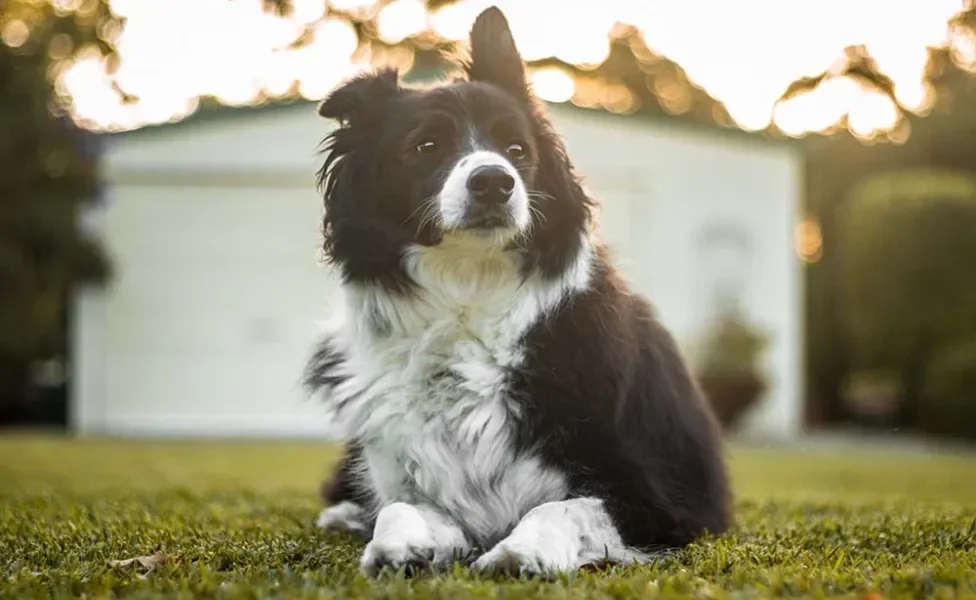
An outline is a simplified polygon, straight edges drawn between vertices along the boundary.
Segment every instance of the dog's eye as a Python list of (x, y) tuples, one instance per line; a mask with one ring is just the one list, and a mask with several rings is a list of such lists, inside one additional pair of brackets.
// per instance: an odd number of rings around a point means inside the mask
[(427, 154), (432, 152), (436, 150), (436, 143), (431, 140), (426, 140), (416, 145), (415, 148), (418, 154)]
[(525, 149), (521, 144), (517, 143), (512, 143), (507, 146), (506, 151), (509, 156), (515, 159), (520, 159), (524, 158), (525, 154)]

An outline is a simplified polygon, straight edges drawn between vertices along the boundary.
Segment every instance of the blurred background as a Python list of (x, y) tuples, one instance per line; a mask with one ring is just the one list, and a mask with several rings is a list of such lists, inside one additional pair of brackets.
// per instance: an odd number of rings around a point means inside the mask
[(475, 15), (491, 3), (506, 11), (537, 94), (544, 99), (591, 191), (604, 202), (599, 227), (635, 287), (649, 296), (691, 360), (701, 384), (730, 433), (748, 438), (795, 440), (826, 434), (976, 441), (976, 4), (962, 0), (832, 0), (798, 3), (775, 0), (526, 0), (394, 1), (330, 0), (0, 0), (0, 424), (9, 429), (46, 429), (81, 435), (241, 437), (324, 437), (330, 428), (298, 388), (303, 363), (336, 295), (336, 281), (318, 257), (321, 200), (314, 186), (318, 144), (334, 125), (317, 118), (314, 105), (347, 76), (378, 65), (397, 65), (406, 80), (422, 84), (446, 76), (452, 67), (442, 57), (462, 45)]

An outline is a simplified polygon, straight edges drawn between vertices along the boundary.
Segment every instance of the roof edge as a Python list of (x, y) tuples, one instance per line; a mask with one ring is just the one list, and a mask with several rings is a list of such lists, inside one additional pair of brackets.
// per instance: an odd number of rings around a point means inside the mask
[[(776, 136), (767, 131), (749, 131), (734, 127), (726, 127), (716, 124), (712, 125), (684, 118), (651, 111), (641, 111), (625, 114), (614, 113), (603, 109), (583, 107), (570, 102), (560, 103), (545, 102), (546, 106), (560, 112), (578, 111), (603, 118), (614, 119), (627, 119), (632, 121), (665, 124), (671, 127), (706, 135), (729, 137), (748, 142), (777, 146), (803, 147), (810, 143), (811, 138), (793, 138)], [(110, 138), (128, 138), (148, 136), (178, 130), (183, 127), (247, 117), (256, 114), (267, 114), (271, 111), (311, 110), (321, 101), (299, 98), (237, 106), (209, 103), (182, 120), (149, 125), (132, 130), (102, 134)], [(410, 70), (404, 77), (404, 81), (413, 84), (435, 83), (448, 74), (446, 70), (426, 68)]]

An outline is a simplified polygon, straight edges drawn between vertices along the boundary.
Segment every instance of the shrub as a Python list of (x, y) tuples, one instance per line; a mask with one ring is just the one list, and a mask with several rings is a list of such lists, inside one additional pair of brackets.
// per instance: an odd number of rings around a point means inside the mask
[(949, 345), (942, 350), (934, 354), (927, 367), (922, 401), (918, 410), (919, 427), (925, 431), (946, 436), (976, 438), (976, 341), (966, 341)]
[[(951, 411), (954, 393), (942, 388), (976, 375), (976, 361), (967, 363), (948, 350), (956, 339), (976, 339), (976, 184), (976, 180), (959, 174), (923, 171), (894, 174), (874, 179), (851, 198), (840, 215), (838, 249), (839, 295), (845, 337), (848, 341), (854, 371), (894, 370), (904, 391), (901, 414), (923, 429), (933, 426), (932, 415), (922, 419), (922, 412), (933, 408), (922, 404), (930, 394), (926, 390), (930, 383), (939, 387), (940, 411)], [(941, 383), (929, 382), (935, 376)]]
[(725, 429), (731, 429), (745, 411), (759, 399), (766, 388), (766, 384), (760, 372), (759, 361), (767, 344), (767, 336), (735, 312), (726, 312), (720, 316), (707, 332), (698, 362), (698, 380), (719, 421)]

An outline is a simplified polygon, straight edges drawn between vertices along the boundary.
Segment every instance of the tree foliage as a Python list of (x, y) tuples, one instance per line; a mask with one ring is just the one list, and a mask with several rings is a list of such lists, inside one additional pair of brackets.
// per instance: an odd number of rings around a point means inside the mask
[[(613, 85), (624, 85), (635, 97), (636, 103), (626, 111), (662, 112), (686, 119), (727, 127), (735, 126), (724, 106), (688, 79), (679, 65), (650, 51), (639, 32), (634, 27), (620, 26), (615, 33), (610, 57), (595, 69), (584, 69), (553, 59), (541, 61), (536, 65), (557, 64), (580, 77), (591, 78)], [(904, 117), (911, 119), (913, 114), (903, 111), (895, 95), (894, 82), (881, 69), (864, 45), (853, 45), (844, 49), (840, 63), (819, 74), (798, 79), (785, 89), (779, 99), (784, 100), (811, 91), (832, 77), (848, 77), (889, 97)], [(963, 9), (948, 25), (955, 33), (976, 37), (976, 0), (965, 0)], [(950, 50), (932, 48), (928, 67), (930, 79), (939, 77), (948, 63), (955, 63)], [(374, 24), (355, 15), (342, 15), (354, 22), (367, 44), (382, 44), (376, 37)], [(293, 0), (262, 0), (267, 10), (287, 15), (292, 8)], [(431, 39), (407, 39), (401, 44), (413, 47), (423, 54), (433, 49)], [(667, 81), (672, 94), (682, 97), (681, 103), (668, 102), (658, 90), (660, 81)], [(458, 0), (424, 0), (429, 9), (451, 4)], [(773, 124), (765, 133), (781, 137), (785, 136)], [(393, 0), (377, 0), (377, 5), (387, 4)]]
[[(97, 183), (97, 161), (90, 138), (52, 110), (54, 88), (47, 75), (64, 45), (75, 47), (94, 41), (93, 28), (99, 12), (61, 15), (51, 5), (7, 0), (0, 22), (0, 27), (16, 18), (32, 24), (28, 37), (13, 40), (17, 44), (0, 44), (0, 164), (0, 406), (26, 403), (29, 387), (26, 380), (31, 361), (57, 353), (63, 343), (63, 320), (70, 289), (81, 281), (103, 278), (107, 273), (106, 262), (96, 242), (87, 238), (78, 227), (80, 214), (94, 197)], [(19, 32), (8, 32), (8, 39)]]

